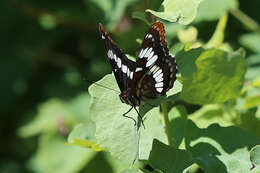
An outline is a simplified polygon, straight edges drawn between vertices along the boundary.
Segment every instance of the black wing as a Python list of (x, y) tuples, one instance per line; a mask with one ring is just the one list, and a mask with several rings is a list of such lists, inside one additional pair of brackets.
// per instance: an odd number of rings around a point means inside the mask
[(165, 40), (165, 32), (163, 24), (160, 22), (155, 22), (149, 29), (148, 33), (145, 35), (138, 58), (136, 66), (135, 74), (134, 78), (138, 81), (138, 89), (140, 93), (140, 96), (151, 98), (158, 97), (162, 95), (165, 95), (168, 90), (173, 87), (174, 81), (176, 80), (177, 66), (175, 59), (169, 54), (169, 50), (167, 44)]
[(128, 89), (131, 85), (132, 80), (134, 75), (135, 68), (136, 66), (134, 61), (129, 60), (126, 56), (121, 50), (115, 43), (104, 29), (103, 25), (99, 23), (99, 27), (100, 35), (104, 43), (108, 58), (109, 58), (111, 66), (112, 66), (112, 70), (114, 74), (118, 85), (121, 91), (122, 92)]

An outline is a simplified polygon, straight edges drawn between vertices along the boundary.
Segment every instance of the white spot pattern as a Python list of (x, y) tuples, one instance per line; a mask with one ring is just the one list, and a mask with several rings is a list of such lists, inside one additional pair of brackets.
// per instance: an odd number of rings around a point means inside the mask
[(155, 86), (156, 88), (161, 87), (163, 87), (163, 82), (158, 82), (160, 83), (156, 83)]
[(149, 55), (148, 57), (147, 55), (147, 60), (149, 61), (152, 57), (154, 53), (153, 50)]
[(162, 73), (162, 69), (159, 70), (153, 74), (153, 78), (155, 78), (160, 74)]
[(142, 49), (140, 53), (139, 58), (143, 58), (145, 54), (148, 49), (149, 48), (144, 48), (146, 49)]
[(133, 72), (131, 72), (129, 77), (131, 78), (129, 79), (133, 79)]
[(159, 93), (163, 91), (163, 88), (156, 88), (157, 92), (159, 92)]
[(150, 56), (152, 49), (153, 48), (149, 48), (144, 56), (145, 57), (146, 57)]
[(156, 81), (157, 82), (162, 82), (163, 80), (163, 78), (161, 78)]
[(147, 34), (146, 37), (147, 38), (152, 38), (152, 35), (151, 34)]
[(102, 39), (105, 39), (104, 35), (102, 33)]
[(126, 73), (128, 68), (127, 67), (127, 66), (123, 64), (122, 67), (123, 74), (124, 73)]
[(119, 57), (117, 63), (118, 68), (121, 68), (121, 59)]
[(151, 66), (154, 62), (155, 64), (155, 61), (159, 58), (157, 57), (159, 56), (155, 55), (147, 62), (146, 67), (147, 67)]
[(138, 72), (144, 70), (142, 68), (138, 67), (137, 67), (135, 72)]
[(161, 80), (162, 78), (163, 80), (163, 73), (162, 73), (156, 77), (155, 80), (157, 82)]

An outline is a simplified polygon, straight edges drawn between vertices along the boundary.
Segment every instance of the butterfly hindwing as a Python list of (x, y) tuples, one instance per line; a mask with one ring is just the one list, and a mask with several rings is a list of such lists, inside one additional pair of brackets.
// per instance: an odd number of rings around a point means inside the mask
[(150, 27), (148, 32), (145, 36), (143, 41), (136, 65), (135, 75), (134, 76), (135, 80), (139, 81), (137, 86), (141, 96), (145, 97), (150, 98), (158, 97), (165, 94), (173, 85), (174, 81), (176, 80), (177, 66), (174, 58), (169, 54), (169, 50), (167, 44), (165, 40), (165, 33), (163, 24), (160, 22), (156, 22)]
[(114, 74), (118, 85), (121, 91), (122, 92), (130, 88), (132, 80), (134, 75), (135, 67), (136, 65), (134, 61), (132, 61), (126, 57), (126, 56), (122, 51), (115, 43), (104, 29), (103, 25), (101, 24), (100, 23), (99, 28), (100, 34), (102, 39), (104, 42), (105, 47), (110, 63), (112, 67), (112, 70)]

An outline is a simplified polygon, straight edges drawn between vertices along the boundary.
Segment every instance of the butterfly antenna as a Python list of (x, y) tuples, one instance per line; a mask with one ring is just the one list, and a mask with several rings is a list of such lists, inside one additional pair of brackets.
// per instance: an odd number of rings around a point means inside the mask
[(100, 84), (96, 82), (92, 82), (87, 80), (87, 79), (84, 78), (82, 79), (88, 83), (93, 84), (106, 89), (111, 90), (120, 94), (120, 92), (112, 88), (107, 87)]

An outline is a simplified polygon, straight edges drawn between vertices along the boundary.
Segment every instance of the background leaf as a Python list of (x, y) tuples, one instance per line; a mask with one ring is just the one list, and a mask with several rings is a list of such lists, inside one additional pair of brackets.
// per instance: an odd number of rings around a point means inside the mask
[(198, 104), (220, 103), (232, 98), (236, 98), (239, 94), (244, 81), (244, 77), (246, 70), (246, 63), (244, 57), (245, 55), (243, 50), (239, 50), (235, 52), (231, 53), (227, 53), (223, 51), (219, 50), (212, 49), (201, 52), (204, 50), (200, 49), (198, 50), (192, 50), (187, 53), (183, 51), (176, 55), (177, 62), (180, 67), (180, 72), (183, 78), (183, 87), (182, 98), (189, 103)]

